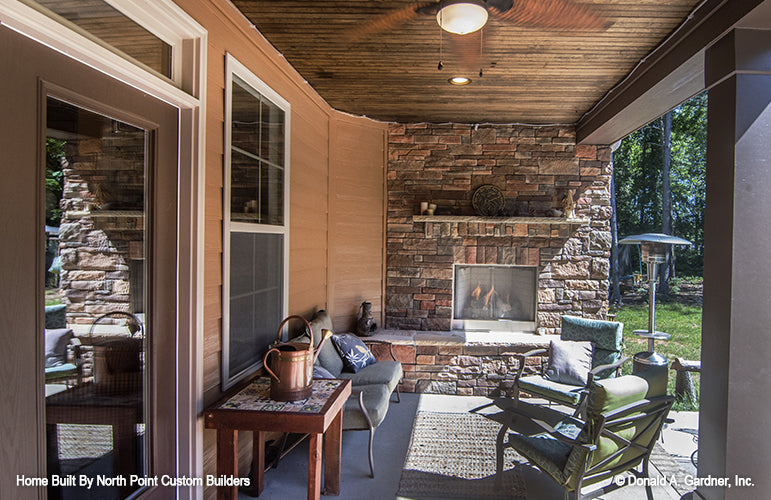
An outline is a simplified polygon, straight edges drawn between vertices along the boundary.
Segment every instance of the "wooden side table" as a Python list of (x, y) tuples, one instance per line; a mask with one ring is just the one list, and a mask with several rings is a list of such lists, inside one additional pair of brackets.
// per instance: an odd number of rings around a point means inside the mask
[[(323, 452), (326, 458), (324, 462), (324, 494), (339, 494), (342, 432), (342, 409), (351, 391), (351, 380), (331, 379), (313, 379), (313, 393), (308, 399), (292, 402), (271, 401), (269, 397), (270, 378), (258, 378), (234, 395), (214, 405), (205, 411), (205, 428), (217, 429), (217, 476), (238, 476), (237, 436), (239, 430), (254, 431), (252, 474), (255, 482), (252, 492), (256, 497), (264, 490), (265, 448), (265, 432), (273, 431), (310, 434), (308, 483), (308, 500), (319, 500), (321, 492), (322, 442), (324, 441)], [(218, 486), (217, 500), (237, 500), (238, 486)]]
[[(112, 427), (112, 442), (113, 476), (121, 475), (127, 477), (132, 474), (142, 474), (137, 468), (137, 460), (139, 452), (137, 445), (137, 424), (144, 422), (142, 392), (138, 390), (105, 394), (100, 393), (94, 383), (87, 382), (46, 397), (46, 411), (47, 439), (50, 457), (55, 457), (49, 467), (49, 473), (58, 473), (58, 440), (57, 423), (108, 425)], [(123, 498), (139, 488), (126, 485), (119, 487)], [(53, 496), (58, 498), (54, 492)]]

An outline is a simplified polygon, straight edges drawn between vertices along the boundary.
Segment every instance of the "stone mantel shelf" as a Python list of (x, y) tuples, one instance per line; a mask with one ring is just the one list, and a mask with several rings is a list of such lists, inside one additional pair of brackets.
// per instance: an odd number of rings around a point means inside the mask
[(526, 332), (497, 332), (481, 331), (477, 332), (451, 331), (429, 331), (407, 330), (379, 329), (373, 336), (363, 337), (363, 341), (372, 340), (385, 341), (395, 345), (467, 346), (472, 345), (519, 346), (525, 346), (529, 349), (542, 348), (548, 347), (551, 340), (559, 337), (552, 335), (542, 335)]
[(90, 211), (73, 211), (68, 214), (73, 218), (93, 217), (98, 218), (108, 218), (106, 217), (116, 218), (120, 217), (125, 218), (144, 218), (144, 212), (139, 210), (92, 210)]
[(482, 216), (465, 216), (443, 215), (416, 215), (412, 217), (414, 222), (449, 223), (473, 223), (496, 224), (556, 224), (577, 225), (588, 224), (591, 220), (587, 218), (572, 218), (568, 219), (559, 217), (504, 217)]

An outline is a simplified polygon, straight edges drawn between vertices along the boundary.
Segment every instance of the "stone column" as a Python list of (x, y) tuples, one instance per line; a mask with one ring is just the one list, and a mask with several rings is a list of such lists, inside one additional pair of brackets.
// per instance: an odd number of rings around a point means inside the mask
[[(700, 486), (697, 493), (708, 499), (740, 499), (765, 497), (771, 489), (771, 437), (767, 423), (771, 407), (771, 215), (771, 30), (735, 29), (706, 51), (705, 78), (709, 92), (706, 214), (705, 219), (705, 252), (701, 392), (698, 476), (730, 477), (732, 488)], [(735, 476), (751, 478), (753, 485), (742, 487), (735, 482)]]

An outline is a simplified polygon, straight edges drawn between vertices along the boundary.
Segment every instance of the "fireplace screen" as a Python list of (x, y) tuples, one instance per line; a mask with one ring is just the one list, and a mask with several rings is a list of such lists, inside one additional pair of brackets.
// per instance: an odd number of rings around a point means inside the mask
[(454, 284), (454, 319), (488, 321), (535, 321), (536, 307), (536, 289), (537, 267), (524, 266), (475, 265), (456, 265), (455, 269)]

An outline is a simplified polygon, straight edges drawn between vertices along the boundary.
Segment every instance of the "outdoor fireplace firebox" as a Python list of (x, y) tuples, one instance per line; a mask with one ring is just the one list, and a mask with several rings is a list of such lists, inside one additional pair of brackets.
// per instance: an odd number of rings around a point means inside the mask
[(454, 270), (453, 311), (453, 329), (468, 331), (484, 330), (497, 331), (535, 331), (537, 284), (537, 268), (529, 266), (485, 265), (455, 265)]

